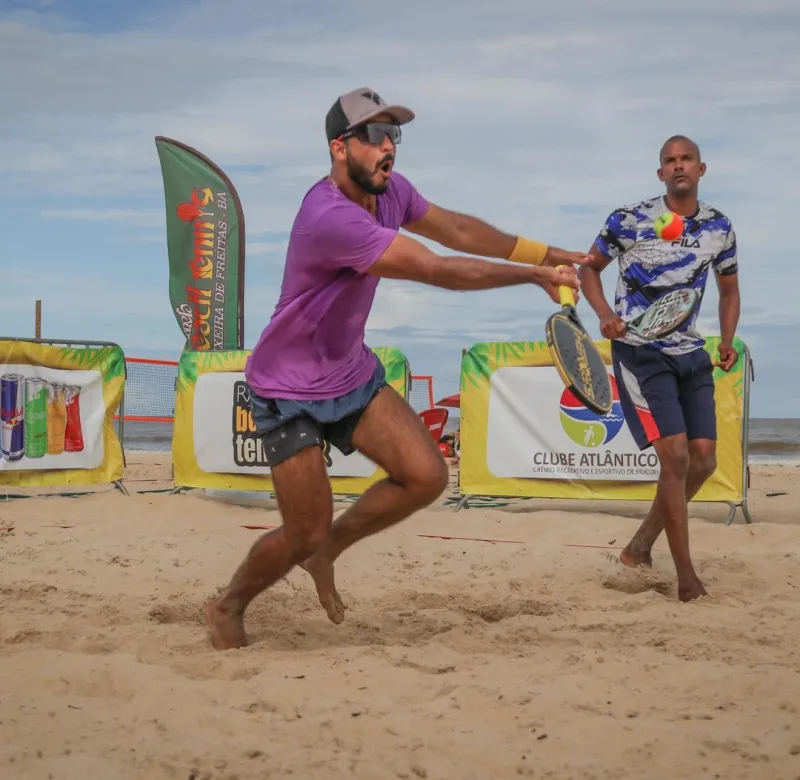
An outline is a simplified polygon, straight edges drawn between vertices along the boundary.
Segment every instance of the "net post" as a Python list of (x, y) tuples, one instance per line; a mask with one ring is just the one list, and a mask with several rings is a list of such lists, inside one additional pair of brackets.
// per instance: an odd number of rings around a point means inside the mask
[(125, 449), (124, 432), (125, 406), (124, 389), (120, 400), (119, 409), (119, 435), (122, 452), (123, 462), (123, 466), (127, 467), (126, 453)]

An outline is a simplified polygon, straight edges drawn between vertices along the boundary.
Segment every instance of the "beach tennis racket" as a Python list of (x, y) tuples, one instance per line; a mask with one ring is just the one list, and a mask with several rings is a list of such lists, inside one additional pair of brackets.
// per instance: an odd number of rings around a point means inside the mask
[(690, 288), (671, 291), (652, 304), (643, 312), (626, 325), (627, 331), (647, 341), (652, 341), (669, 335), (677, 330), (696, 310), (700, 300), (700, 294), (697, 290)]
[(608, 372), (599, 351), (582, 324), (575, 308), (575, 298), (571, 287), (565, 286), (558, 286), (561, 310), (551, 315), (545, 325), (546, 340), (555, 366), (564, 384), (580, 402), (597, 414), (604, 415), (611, 411), (613, 401), (611, 385)]

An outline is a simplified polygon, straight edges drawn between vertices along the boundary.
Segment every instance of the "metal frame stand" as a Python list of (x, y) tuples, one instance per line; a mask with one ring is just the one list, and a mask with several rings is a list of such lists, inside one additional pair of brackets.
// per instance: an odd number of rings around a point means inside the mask
[(731, 525), (735, 518), (737, 507), (741, 507), (743, 516), (747, 525), (753, 523), (748, 504), (748, 490), (750, 482), (749, 455), (750, 401), (750, 391), (751, 383), (754, 379), (754, 368), (749, 350), (745, 344), (744, 355), (744, 372), (742, 438), (742, 499), (738, 502), (727, 502), (730, 508), (729, 514), (724, 523), (727, 526)]
[(191, 487), (185, 486), (179, 486), (177, 485), (168, 491), (170, 495), (177, 495), (182, 494), (189, 491), (197, 490), (198, 488)]
[[(40, 344), (51, 346), (84, 347), (88, 349), (99, 347), (111, 347), (119, 349), (125, 354), (120, 345), (114, 342), (87, 340), (71, 340), (18, 337), (6, 337), (0, 336), (0, 341), (10, 341)], [(127, 466), (124, 442), (124, 411), (125, 389), (124, 384), (118, 409), (119, 409), (118, 429), (123, 461), (123, 467)], [(126, 496), (130, 494), (122, 479), (113, 481), (113, 486)], [(125, 378), (127, 381), (127, 365), (123, 361), (125, 373)]]

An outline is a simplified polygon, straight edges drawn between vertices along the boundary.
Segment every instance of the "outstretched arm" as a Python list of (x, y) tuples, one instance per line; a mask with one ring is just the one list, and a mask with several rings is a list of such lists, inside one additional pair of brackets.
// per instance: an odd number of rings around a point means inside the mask
[(524, 264), (556, 266), (562, 264), (582, 264), (588, 261), (586, 253), (572, 252), (519, 236), (508, 234), (475, 217), (442, 208), (431, 203), (422, 218), (405, 226), (407, 230), (430, 239), (452, 250), (487, 257), (500, 258)]
[(431, 251), (420, 242), (413, 238), (398, 233), (386, 249), (369, 267), (365, 272), (378, 277), (415, 281), (450, 290), (483, 290), (525, 284), (534, 284), (544, 287), (553, 300), (558, 301), (557, 285), (562, 284), (578, 289), (579, 285), (574, 268), (570, 264), (562, 269), (548, 267), (501, 263), (465, 256), (441, 256)]

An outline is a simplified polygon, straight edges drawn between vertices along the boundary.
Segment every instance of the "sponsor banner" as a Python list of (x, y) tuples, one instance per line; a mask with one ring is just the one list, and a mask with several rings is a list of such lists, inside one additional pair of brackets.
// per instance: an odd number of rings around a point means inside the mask
[(186, 341), (186, 350), (203, 351), (242, 349), (244, 342), (245, 225), (241, 203), (232, 182), (213, 162), (199, 152), (177, 141), (157, 136), (156, 145), (161, 167), (166, 205), (166, 225), (169, 267), (169, 294), (173, 312)]
[[(463, 356), (461, 372), (461, 419), (460, 486), (462, 494), (567, 498), (652, 499), (661, 468), (653, 447), (640, 452), (625, 421), (612, 368), (609, 341), (597, 342), (608, 368), (615, 400), (611, 412), (603, 417), (586, 408), (564, 386), (552, 362), (546, 342), (486, 343), (476, 344)], [(738, 501), (743, 495), (742, 428), (744, 409), (744, 344), (737, 340), (740, 361), (728, 374), (717, 368), (714, 374), (718, 429), (718, 468), (694, 500), (699, 501)], [(707, 338), (705, 349), (716, 359), (720, 339)]]
[[(654, 451), (640, 452), (625, 424), (614, 377), (610, 369), (614, 403), (610, 413), (601, 417), (585, 407), (563, 384), (554, 366), (506, 366), (496, 370), (489, 378), (489, 416), (486, 457), (488, 470), (497, 478), (579, 479), (600, 480), (639, 480), (650, 481), (658, 478), (659, 464)], [(542, 413), (531, 414), (525, 411), (533, 398), (550, 400), (549, 409), (543, 404)]]
[[(272, 491), (273, 486), (261, 439), (256, 434), (250, 410), (249, 390), (245, 381), (244, 370), (250, 350), (209, 353), (184, 352), (179, 365), (172, 452), (176, 485), (189, 487)], [(323, 454), (334, 492), (342, 494), (359, 494), (385, 475), (373, 462), (358, 452), (346, 456), (326, 442)], [(410, 386), (410, 373), (407, 359), (401, 350), (375, 347), (374, 351), (385, 367), (388, 382), (402, 397), (407, 398)]]
[(0, 340), (0, 483), (30, 486), (113, 482), (122, 478), (124, 465), (121, 445), (115, 430), (113, 416), (122, 398), (125, 380), (125, 358), (120, 347), (78, 348), (45, 345), (35, 342)]

